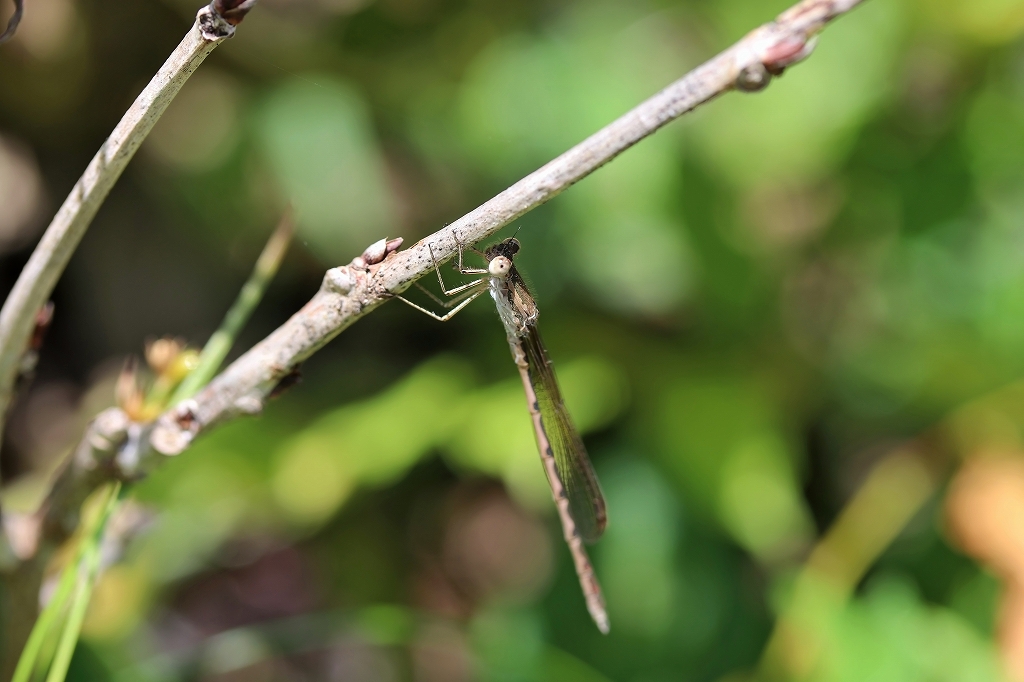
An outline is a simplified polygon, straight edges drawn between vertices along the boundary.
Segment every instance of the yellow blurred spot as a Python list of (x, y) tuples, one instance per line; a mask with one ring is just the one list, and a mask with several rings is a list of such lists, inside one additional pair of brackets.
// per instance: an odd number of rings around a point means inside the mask
[(176, 383), (181, 381), (192, 371), (198, 366), (200, 358), (200, 353), (193, 349), (187, 349), (178, 354), (174, 361), (168, 369), (167, 373), (169, 380)]
[(20, 142), (0, 135), (0, 206), (5, 207), (0, 213), (0, 254), (23, 245), (25, 241), (31, 239), (35, 228), (42, 226), (38, 220), (43, 198), (43, 182), (37, 163), (30, 150)]
[(107, 570), (101, 577), (94, 590), (87, 615), (83, 625), (83, 636), (90, 639), (117, 639), (126, 635), (136, 626), (143, 615), (146, 599), (146, 576), (139, 568), (126, 565), (116, 565)]
[(920, 0), (919, 4), (923, 12), (932, 20), (947, 30), (969, 38), (978, 42), (991, 44), (1007, 42), (1017, 37), (1024, 29), (1024, 4), (1018, 0)]
[(218, 167), (230, 156), (240, 137), (238, 121), (239, 99), (237, 84), (229, 76), (204, 68), (192, 76), (155, 126), (144, 147), (149, 154), (165, 164), (194, 172), (209, 170)]
[(286, 514), (294, 521), (301, 523), (316, 523), (327, 519), (339, 508), (352, 491), (354, 484), (351, 474), (344, 470), (342, 460), (336, 455), (337, 443), (332, 450), (329, 444), (307, 441), (302, 448), (289, 449), (283, 454), (272, 480), (272, 491), (275, 499)]
[(740, 442), (727, 464), (723, 474), (718, 503), (722, 519), (741, 544), (764, 560), (778, 559), (797, 551), (810, 540), (811, 523), (800, 496), (793, 473), (786, 460), (787, 454), (784, 445), (771, 436), (755, 436)]
[(623, 412), (629, 401), (628, 385), (623, 373), (620, 369), (603, 358), (595, 357), (587, 357), (578, 359), (559, 368), (559, 379), (565, 394), (565, 401), (579, 430), (584, 433), (607, 425)]
[(169, 336), (147, 342), (145, 350), (145, 355), (146, 361), (150, 368), (158, 374), (165, 372), (176, 359), (184, 347), (184, 342)]
[(14, 38), (35, 58), (41, 61), (53, 61), (74, 49), (76, 41), (72, 39), (74, 32), (82, 23), (78, 15), (76, 4), (70, 0), (41, 0), (32, 3), (32, 10), (25, 12), (24, 18)]

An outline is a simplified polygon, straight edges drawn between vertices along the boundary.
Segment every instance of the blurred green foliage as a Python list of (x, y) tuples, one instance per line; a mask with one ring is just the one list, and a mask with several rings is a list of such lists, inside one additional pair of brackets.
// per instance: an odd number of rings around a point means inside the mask
[[(304, 379), (255, 419), (236, 421), (205, 437), (135, 488), (154, 518), (98, 583), (69, 680), (529, 680), (655, 682), (673, 680), (962, 681), (1011, 679), (1007, 576), (962, 553), (945, 490), (960, 458), (991, 451), (1016, 459), (1024, 452), (1020, 390), (997, 391), (1024, 374), (1024, 5), (1018, 0), (871, 0), (826, 30), (813, 56), (756, 95), (728, 94), (668, 127), (514, 225), (567, 402), (587, 442), (609, 501), (610, 526), (592, 554), (608, 600), (613, 633), (604, 639), (589, 622), (536, 454), (520, 386), (497, 318), (484, 301), (442, 326), (404, 307), (386, 306), (346, 332), (304, 366)], [(315, 292), (323, 273), (385, 235), (413, 241), (453, 220), (569, 147), (785, 8), (780, 0), (262, 0), (231, 41), (218, 49), (182, 90), (104, 207), (56, 293), (57, 315), (35, 386), (13, 415), (2, 459), (5, 480), (42, 470), (70, 446), (82, 420), (112, 400), (111, 370), (152, 336), (179, 335), (199, 347), (216, 327), (287, 201), (295, 204), (299, 224), (295, 247), (239, 344), (242, 349), (266, 335)], [(36, 233), (131, 99), (184, 32), (197, 7), (184, 0), (83, 2), (36, 0), (16, 41), (0, 50), (0, 208), (40, 186), (32, 210), (0, 210), (0, 287), (11, 286)], [(936, 493), (881, 556), (840, 557), (836, 571), (867, 563), (850, 595), (804, 565), (808, 555), (894, 445), (934, 426)], [(881, 505), (855, 521), (874, 531), (895, 523)]]

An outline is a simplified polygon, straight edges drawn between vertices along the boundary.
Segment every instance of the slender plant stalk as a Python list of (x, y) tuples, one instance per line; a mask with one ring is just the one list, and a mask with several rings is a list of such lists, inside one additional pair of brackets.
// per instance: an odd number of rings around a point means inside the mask
[(0, 310), (0, 436), (2, 436), (3, 420), (10, 402), (21, 356), (25, 351), (37, 312), (44, 306), (81, 239), (111, 189), (151, 129), (188, 78), (218, 44), (234, 33), (234, 27), (210, 7), (203, 7), (191, 29), (128, 110), (92, 160), (51, 222)]
[[(63, 569), (57, 589), (37, 620), (22, 652), (11, 682), (30, 682), (34, 673), (49, 670), (46, 678), (47, 682), (58, 682), (64, 679), (77, 642), (98, 572), (100, 551), (107, 523), (121, 500), (122, 484), (116, 481), (111, 487), (107, 498), (83, 534), (74, 556)], [(52, 661), (47, 665), (47, 655), (44, 646), (54, 635), (58, 635)], [(59, 632), (54, 631), (62, 614), (66, 617)]]
[(240, 332), (261, 300), (267, 287), (276, 274), (287, 250), (294, 232), (294, 220), (290, 209), (282, 217), (259, 257), (249, 278), (243, 286), (237, 298), (225, 317), (220, 327), (210, 338), (202, 350), (198, 364), (179, 385), (169, 403), (174, 404), (191, 397), (209, 382), (220, 368)]
[(20, 656), (11, 682), (30, 682), (33, 674), (40, 667), (40, 661), (43, 645), (56, 626), (58, 618), (64, 610), (75, 586), (76, 573), (74, 564), (78, 562), (72, 562), (63, 571), (57, 588), (50, 600), (39, 616)]
[[(179, 386), (175, 399), (184, 399), (203, 386), (216, 372), (240, 331), (261, 299), (269, 283), (278, 271), (294, 231), (293, 215), (290, 208), (282, 217), (259, 257), (253, 271), (221, 325), (205, 346), (198, 365)], [(50, 674), (51, 678), (64, 657), (71, 655), (92, 588), (92, 583), (79, 581), (75, 593), (75, 577), (82, 574), (79, 564), (87, 560), (79, 550), (79, 556), (65, 570), (54, 596), (40, 615), (23, 649), (12, 682), (30, 682), (33, 672), (43, 667), (39, 661), (49, 658), (49, 653), (44, 650), (44, 645), (51, 641), (55, 625), (61, 614), (68, 613)], [(121, 443), (123, 434), (115, 436), (109, 429), (117, 431), (126, 428), (128, 421), (116, 418), (112, 427), (103, 419), (96, 419), (90, 427), (90, 434), (111, 443)], [(81, 497), (76, 495), (61, 500), (65, 508), (81, 504)], [(192, 379), (194, 388), (187, 387), (188, 379)], [(69, 608), (66, 603), (73, 597), (74, 601)], [(50, 538), (54, 546), (60, 539)]]
[(81, 573), (58, 644), (56, 652), (46, 678), (46, 682), (60, 682), (65, 679), (77, 643), (96, 579), (99, 566), (99, 542), (90, 544), (83, 555), (78, 569)]

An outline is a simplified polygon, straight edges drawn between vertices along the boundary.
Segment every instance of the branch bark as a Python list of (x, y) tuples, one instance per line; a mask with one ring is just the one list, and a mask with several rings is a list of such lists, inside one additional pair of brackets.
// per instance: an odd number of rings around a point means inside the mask
[(3, 428), (3, 418), (10, 403), (21, 357), (26, 348), (37, 313), (46, 303), (78, 244), (111, 189), (155, 123), (188, 78), (217, 45), (234, 33), (234, 26), (255, 1), (215, 0), (211, 5), (200, 10), (191, 29), (125, 114), (95, 156), (53, 219), (22, 272), (0, 311), (0, 436)]
[[(463, 243), (480, 241), (535, 207), (541, 205), (672, 120), (723, 93), (735, 88), (747, 91), (763, 89), (773, 76), (811, 54), (816, 34), (831, 20), (849, 11), (864, 0), (803, 0), (768, 24), (754, 30), (735, 45), (683, 77), (603, 129), (469, 213), (406, 250), (397, 252), (402, 240), (380, 240), (347, 265), (328, 270), (317, 294), (284, 324), (232, 364), (193, 398), (181, 402), (150, 425), (133, 425), (136, 431), (117, 429), (105, 434), (106, 426), (119, 421), (108, 414), (89, 429), (80, 452), (91, 453), (66, 467), (55, 483), (45, 509), (43, 527), (54, 533), (47, 541), (55, 542), (74, 525), (75, 502), (81, 498), (80, 488), (92, 489), (103, 476), (139, 477), (158, 464), (164, 456), (183, 452), (199, 434), (219, 423), (243, 414), (257, 414), (277, 386), (292, 376), (301, 363), (356, 321), (433, 269), (428, 245), (439, 259), (448, 260), (457, 250), (456, 238)], [(97, 441), (110, 448), (96, 448)]]

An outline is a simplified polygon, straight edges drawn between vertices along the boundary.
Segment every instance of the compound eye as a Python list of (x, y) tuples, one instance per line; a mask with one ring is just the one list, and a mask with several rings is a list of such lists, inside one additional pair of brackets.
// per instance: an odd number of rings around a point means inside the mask
[(511, 261), (507, 258), (503, 256), (497, 256), (489, 262), (488, 267), (489, 272), (492, 276), (499, 277), (504, 277), (511, 271)]

